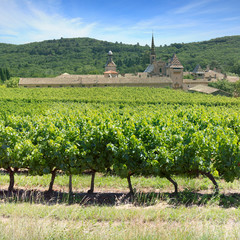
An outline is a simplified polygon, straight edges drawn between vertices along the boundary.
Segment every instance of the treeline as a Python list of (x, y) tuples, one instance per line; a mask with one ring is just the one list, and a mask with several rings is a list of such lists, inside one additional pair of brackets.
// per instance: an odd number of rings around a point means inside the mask
[(118, 66), (118, 70), (122, 73), (144, 71), (146, 66), (149, 61), (148, 47), (141, 47), (138, 45), (134, 46), (120, 43), (113, 43), (87, 38), (62, 39), (56, 40), (50, 40), (37, 43), (33, 43), (21, 45), (0, 44), (0, 65), (7, 66), (11, 71), (14, 76), (23, 77), (47, 77), (56, 76), (66, 72), (72, 74), (103, 74), (105, 65), (107, 60), (107, 54), (109, 50), (112, 50), (114, 54), (114, 60)]
[[(8, 68), (13, 76), (22, 77), (47, 77), (56, 76), (66, 72), (72, 74), (102, 74), (104, 70), (104, 66), (107, 60), (107, 51), (112, 50), (114, 54), (114, 60), (117, 65), (120, 73), (131, 73), (144, 71), (149, 63), (149, 55), (150, 49), (149, 45), (141, 46), (138, 44), (132, 45), (120, 43), (113, 43), (87, 38), (62, 39), (56, 40), (51, 40), (20, 45), (0, 44), (0, 66)], [(172, 57), (173, 53), (177, 53), (180, 60), (184, 66), (186, 71), (192, 71), (198, 63), (205, 69), (208, 64), (211, 69), (215, 68), (220, 69), (224, 72), (232, 72), (240, 75), (240, 50), (239, 46), (240, 42), (240, 36), (227, 37), (219, 38), (208, 41), (192, 43), (175, 43), (168, 46), (156, 46), (157, 59), (161, 59), (165, 61)], [(148, 40), (150, 45), (151, 39)]]
[(228, 112), (223, 112), (221, 108), (210, 111), (206, 108), (177, 108), (173, 107), (163, 111), (134, 113), (130, 110), (121, 114), (117, 111), (101, 108), (95, 110), (87, 109), (80, 111), (74, 110), (52, 111), (48, 114), (22, 117), (6, 116), (0, 123), (0, 167), (6, 170), (10, 177), (9, 192), (14, 189), (14, 174), (21, 168), (27, 168), (30, 174), (42, 175), (50, 173), (52, 175), (48, 190), (52, 192), (57, 171), (61, 171), (70, 176), (69, 191), (72, 192), (71, 178), (73, 174), (80, 174), (87, 170), (92, 172), (92, 180), (89, 192), (94, 192), (94, 178), (96, 172), (104, 173), (108, 171), (112, 171), (119, 176), (127, 178), (130, 190), (133, 194), (133, 187), (131, 181), (131, 175), (156, 176), (165, 177), (172, 182), (177, 194), (178, 186), (172, 176), (177, 175), (197, 176), (201, 174), (208, 177), (213, 183), (217, 193), (219, 189), (215, 176), (219, 177), (229, 181), (240, 178), (240, 148), (239, 144), (240, 122), (239, 115)]
[(209, 86), (217, 88), (222, 90), (228, 92), (231, 96), (238, 97), (240, 96), (240, 81), (234, 82), (229, 82), (228, 80), (224, 79), (223, 80), (219, 80), (215, 82), (209, 82), (208, 84)]

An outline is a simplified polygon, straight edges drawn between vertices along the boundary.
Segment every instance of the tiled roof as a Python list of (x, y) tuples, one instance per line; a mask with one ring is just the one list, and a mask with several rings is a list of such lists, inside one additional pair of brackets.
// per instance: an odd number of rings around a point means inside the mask
[(111, 62), (107, 62), (105, 66), (105, 67), (108, 66), (116, 66), (116, 65), (112, 60)]
[(193, 73), (200, 74), (204, 74), (204, 72), (200, 65), (198, 64), (193, 71)]
[(21, 78), (19, 82), (19, 85), (76, 85), (81, 84), (81, 80), (82, 80), (80, 77), (72, 75), (67, 75), (69, 76), (64, 75), (66, 76), (62, 76), (54, 78)]
[(110, 85), (123, 86), (127, 85), (132, 86), (162, 86), (162, 84), (167, 84), (172, 85), (172, 79), (168, 77), (147, 77), (144, 73), (140, 73), (141, 77), (128, 74), (126, 74), (126, 77), (119, 75), (115, 78), (107, 78), (102, 75), (70, 75), (63, 77), (59, 76), (55, 78), (21, 78), (19, 85), (22, 86), (39, 86), (43, 87), (52, 86), (80, 86), (84, 85), (88, 86), (95, 85), (105, 85), (112, 86)]
[(118, 72), (110, 70), (105, 72), (103, 73), (105, 74), (118, 74)]
[(177, 57), (175, 53), (172, 58), (171, 57), (170, 68), (184, 68), (178, 58)]
[(202, 93), (211, 94), (217, 91), (219, 91), (219, 89), (211, 87), (204, 85), (197, 85), (193, 87), (188, 89), (190, 91), (200, 92)]

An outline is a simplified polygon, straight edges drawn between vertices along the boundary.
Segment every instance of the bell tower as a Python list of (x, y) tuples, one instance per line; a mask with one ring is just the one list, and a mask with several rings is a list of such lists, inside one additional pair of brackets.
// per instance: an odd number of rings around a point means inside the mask
[(150, 55), (150, 64), (151, 64), (156, 61), (156, 55), (155, 51), (154, 38), (153, 33), (152, 35), (152, 41)]
[(184, 87), (183, 86), (183, 71), (184, 67), (183, 66), (177, 57), (176, 54), (174, 54), (168, 65), (168, 71), (169, 75), (173, 82), (172, 87), (176, 89)]
[(109, 51), (108, 54), (108, 58), (107, 62), (105, 66), (105, 71), (115, 71), (116, 73), (116, 65), (113, 60), (113, 55), (112, 51)]

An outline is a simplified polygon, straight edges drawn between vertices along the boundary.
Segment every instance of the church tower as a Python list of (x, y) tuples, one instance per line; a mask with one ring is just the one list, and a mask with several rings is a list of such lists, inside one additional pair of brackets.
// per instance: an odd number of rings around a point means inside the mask
[(155, 44), (154, 46), (154, 37), (152, 34), (152, 42), (151, 46), (150, 59), (150, 64), (151, 64), (156, 61)]
[(169, 62), (168, 66), (167, 67), (167, 75), (169, 75), (173, 82), (172, 87), (176, 89), (182, 88), (183, 86), (183, 71), (184, 67), (183, 66), (177, 57), (176, 54), (173, 54), (173, 56)]
[(108, 58), (107, 62), (105, 66), (105, 72), (108, 71), (112, 71), (116, 72), (116, 65), (113, 61), (113, 55), (112, 51), (109, 51), (108, 54)]
[(112, 51), (109, 51), (108, 54), (108, 59), (106, 64), (105, 67), (104, 77), (110, 78), (117, 77), (118, 75), (117, 69), (115, 68), (117, 67), (115, 63), (113, 61), (113, 55)]

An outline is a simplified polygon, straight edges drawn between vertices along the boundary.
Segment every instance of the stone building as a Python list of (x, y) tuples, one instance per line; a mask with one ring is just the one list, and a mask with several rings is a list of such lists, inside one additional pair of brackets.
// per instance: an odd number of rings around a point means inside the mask
[(183, 68), (184, 68), (177, 57), (175, 53), (172, 58), (166, 66), (166, 70), (167, 76), (168, 76), (172, 79), (173, 83), (172, 87), (176, 89), (181, 88), (182, 90), (183, 86)]
[(208, 66), (206, 70), (203, 70), (199, 64), (194, 68), (193, 72), (187, 72), (183, 74), (185, 75), (189, 75), (190, 73), (193, 77), (193, 79), (183, 79), (183, 90), (187, 90), (191, 89), (196, 86), (202, 85), (207, 86), (211, 82), (217, 82), (217, 81), (225, 79), (230, 82), (235, 82), (239, 80), (240, 78), (236, 76), (228, 76), (225, 74), (220, 73), (209, 69), (209, 67)]
[(231, 94), (227, 92), (216, 88), (210, 87), (206, 85), (197, 85), (193, 87), (188, 89), (189, 92), (193, 92), (193, 93), (195, 92), (207, 94), (217, 95), (226, 96), (230, 97), (231, 95)]
[(156, 55), (155, 50), (154, 39), (152, 35), (152, 45), (150, 51), (150, 63), (145, 72), (135, 74), (131, 74), (119, 75), (117, 71), (117, 67), (113, 60), (113, 55), (112, 51), (108, 51), (108, 58), (105, 67), (105, 71), (103, 75), (77, 75), (63, 74), (54, 78), (21, 78), (18, 86), (27, 87), (106, 87), (110, 86), (114, 87), (121, 86), (133, 86), (166, 87), (171, 87), (176, 89), (183, 88), (183, 67), (175, 53), (173, 56), (167, 63), (161, 60), (156, 61)]
[(118, 71), (116, 69), (116, 65), (113, 60), (113, 55), (112, 51), (109, 51), (108, 54), (108, 58), (107, 62), (105, 66), (105, 72), (110, 71), (114, 71), (114, 72)]
[(117, 77), (118, 75), (118, 73), (116, 69), (116, 65), (113, 60), (113, 54), (111, 50), (108, 53), (108, 59), (106, 64), (105, 67), (104, 77), (111, 77), (109, 78)]
[(192, 73), (195, 79), (199, 79), (197, 78), (203, 79), (204, 77), (205, 71), (201, 68), (202, 67), (198, 64), (194, 69)]
[(65, 73), (61, 75), (54, 78), (20, 78), (19, 85), (19, 86), (24, 87), (32, 88), (51, 87), (55, 88), (66, 87), (78, 87), (82, 85), (81, 78), (80, 79), (78, 75), (72, 75)]
[(165, 77), (170, 77), (172, 81), (172, 87), (176, 89), (178, 88), (182, 88), (183, 86), (183, 70), (184, 68), (177, 57), (174, 53), (173, 56), (167, 63), (161, 60), (156, 60), (155, 46), (154, 42), (154, 38), (152, 35), (152, 41), (150, 53), (150, 63), (146, 69), (145, 72), (147, 72), (152, 78), (152, 76)]

